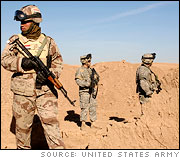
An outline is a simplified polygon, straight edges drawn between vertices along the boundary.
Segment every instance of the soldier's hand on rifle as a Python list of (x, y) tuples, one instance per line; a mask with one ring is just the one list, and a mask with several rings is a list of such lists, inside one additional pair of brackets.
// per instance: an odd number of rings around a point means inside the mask
[(21, 66), (24, 71), (33, 70), (31, 69), (36, 69), (38, 66), (36, 63), (29, 58), (24, 57), (22, 60)]
[(37, 89), (41, 89), (42, 85), (45, 85), (47, 80), (47, 78), (46, 78), (44, 73), (43, 72), (42, 70), (41, 72), (39, 71), (37, 72), (36, 81), (36, 87)]
[(156, 91), (157, 94), (159, 94), (159, 93), (162, 89), (159, 85), (158, 88)]
[(47, 80), (47, 78), (43, 72), (44, 71), (39, 72), (41, 71), (37, 72), (36, 81), (38, 83), (42, 85), (43, 83), (44, 85)]

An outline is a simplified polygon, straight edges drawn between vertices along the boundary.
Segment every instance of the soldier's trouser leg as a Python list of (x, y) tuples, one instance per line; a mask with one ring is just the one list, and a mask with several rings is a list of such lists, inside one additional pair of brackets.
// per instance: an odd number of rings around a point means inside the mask
[(36, 102), (38, 114), (39, 114), (42, 125), (44, 129), (44, 133), (49, 147), (51, 149), (62, 149), (66, 147), (62, 141), (60, 134), (59, 123), (57, 119), (58, 111), (58, 105), (57, 98), (51, 93), (49, 92), (37, 98)]
[(81, 108), (80, 121), (82, 121), (86, 122), (87, 120), (87, 114), (89, 110), (88, 107), (86, 108)]
[(139, 98), (141, 106), (141, 115), (144, 115), (144, 112), (145, 108), (144, 110), (145, 106), (144, 107), (145, 104), (145, 103), (149, 102), (149, 97), (145, 97), (144, 95), (139, 95)]
[(95, 99), (91, 97), (90, 102), (89, 111), (90, 119), (93, 123), (96, 119), (97, 121), (96, 109), (97, 105), (96, 104), (96, 99)]
[(20, 149), (31, 149), (30, 142), (31, 136), (31, 132), (32, 128), (31, 127), (33, 122), (33, 118), (34, 116), (35, 110), (34, 97), (28, 97), (15, 94), (14, 93), (13, 104), (13, 116), (15, 117), (16, 121), (16, 136), (17, 148)]
[(81, 107), (80, 121), (86, 121), (87, 119), (87, 114), (89, 110), (90, 102), (90, 94), (87, 92), (83, 92), (85, 93), (81, 93), (80, 96), (80, 109)]

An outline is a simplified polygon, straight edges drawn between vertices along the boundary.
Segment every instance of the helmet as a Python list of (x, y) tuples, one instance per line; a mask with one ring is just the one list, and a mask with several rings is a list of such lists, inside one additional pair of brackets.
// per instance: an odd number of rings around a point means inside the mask
[(86, 54), (88, 55), (81, 56), (80, 59), (81, 63), (85, 64), (86, 63), (90, 61), (91, 61), (92, 55), (90, 54)]
[(16, 10), (14, 18), (14, 20), (19, 21), (26, 21), (31, 20), (35, 22), (35, 23), (39, 23), (42, 22), (42, 16), (40, 11), (37, 6), (33, 5), (29, 5), (22, 7), (20, 10)]
[(148, 54), (144, 54), (141, 59), (144, 64), (151, 64), (154, 60), (156, 56), (156, 53), (146, 53)]

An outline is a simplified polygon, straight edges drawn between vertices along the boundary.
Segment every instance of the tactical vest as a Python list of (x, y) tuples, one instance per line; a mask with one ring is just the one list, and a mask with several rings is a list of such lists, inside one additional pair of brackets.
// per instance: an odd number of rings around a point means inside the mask
[[(154, 76), (150, 68), (149, 68), (144, 65), (142, 65), (137, 69), (136, 74), (136, 85), (137, 83), (136, 93), (141, 92), (143, 92), (142, 88), (141, 90), (140, 80), (146, 80), (147, 84), (148, 83), (150, 90), (153, 90), (154, 88), (155, 81), (153, 76)], [(143, 71), (146, 71), (146, 76), (144, 75), (142, 75)], [(141, 73), (141, 76), (140, 74)]]
[[(39, 57), (46, 66), (47, 66), (47, 60), (48, 52), (49, 44), (46, 44), (48, 43), (46, 38), (46, 41), (44, 41), (45, 37), (44, 33), (43, 35), (42, 33), (38, 39), (34, 41), (33, 39), (28, 39), (24, 37), (20, 34), (18, 34), (19, 39), (30, 52), (33, 56), (39, 56)], [(22, 50), (21, 52), (23, 53), (18, 53), (18, 56), (21, 57), (28, 57)], [(28, 71), (24, 71), (24, 73), (35, 73), (35, 71), (34, 70), (30, 70)], [(38, 53), (40, 48), (42, 48), (42, 46), (40, 46), (44, 43), (42, 42), (46, 42), (41, 52), (40, 50), (40, 53)]]

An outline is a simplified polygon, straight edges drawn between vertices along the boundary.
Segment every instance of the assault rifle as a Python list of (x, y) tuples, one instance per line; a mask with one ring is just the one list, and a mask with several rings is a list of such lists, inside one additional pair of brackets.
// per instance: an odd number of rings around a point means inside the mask
[(157, 94), (162, 90), (161, 85), (161, 83), (158, 79), (157, 75), (153, 74), (155, 75), (156, 85), (157, 83), (157, 88), (156, 92)]
[(48, 67), (44, 65), (44, 64), (39, 57), (33, 56), (25, 46), (20, 42), (19, 38), (16, 38), (13, 42), (9, 43), (12, 44), (16, 43), (28, 56), (28, 57), (38, 65), (38, 69), (34, 69), (36, 72), (43, 71), (43, 72), (48, 80), (58, 89), (59, 89), (72, 105), (75, 106), (74, 102), (77, 100), (71, 101), (67, 94), (67, 91), (66, 91), (61, 83), (56, 77), (48, 68)]
[(157, 95), (162, 89), (161, 87), (161, 83), (158, 78), (158, 77), (154, 72), (150, 70), (153, 74), (155, 77), (156, 85), (157, 89), (156, 91)]
[[(95, 69), (94, 68), (90, 69), (92, 70), (91, 79), (90, 92), (91, 90), (92, 96), (94, 99), (95, 99), (97, 95), (98, 89), (98, 85), (97, 87), (99, 80), (99, 76)], [(95, 89), (96, 86), (96, 91)]]

